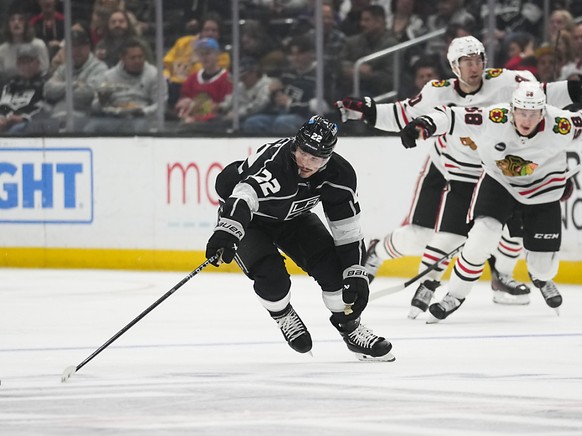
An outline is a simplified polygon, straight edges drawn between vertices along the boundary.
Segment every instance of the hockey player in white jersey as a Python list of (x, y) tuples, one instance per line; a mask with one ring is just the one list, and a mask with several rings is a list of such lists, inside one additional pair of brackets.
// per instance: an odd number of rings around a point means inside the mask
[(568, 176), (566, 149), (582, 134), (582, 112), (569, 112), (546, 104), (546, 96), (539, 83), (523, 82), (514, 92), (510, 103), (501, 103), (483, 108), (467, 108), (443, 107), (434, 112), (415, 119), (401, 131), (402, 144), (408, 148), (416, 145), (416, 139), (445, 134), (462, 137), (475, 148), (482, 162), (484, 171), (477, 184), (468, 217), (473, 223), (464, 246), (454, 266), (447, 293), (441, 301), (428, 307), (432, 317), (428, 322), (439, 322), (458, 309), (469, 293), (474, 282), (481, 276), (486, 261), (495, 249), (503, 227), (512, 216), (520, 215), (523, 223), (523, 237), (526, 261), (531, 279), (535, 287), (539, 288), (548, 306), (558, 311), (563, 299), (552, 280), (557, 273), (559, 264), (558, 255), (561, 242), (561, 210), (559, 201), (565, 192)]
[[(480, 160), (472, 144), (465, 137), (448, 134), (432, 140), (429, 146), (430, 154), (420, 175), (410, 212), (403, 225), (383, 238), (373, 239), (369, 245), (366, 264), (370, 276), (374, 276), (383, 261), (392, 258), (423, 254), (419, 272), (433, 263), (438, 259), (464, 242), (469, 228), (465, 218), (475, 185), (482, 172)], [(346, 98), (336, 103), (344, 122), (348, 120), (362, 120), (376, 128), (387, 131), (399, 131), (413, 119), (431, 111), (438, 105), (467, 107), (488, 105), (500, 101), (509, 101), (518, 83), (537, 80), (530, 72), (499, 69), (485, 69), (486, 57), (483, 44), (473, 36), (454, 39), (448, 49), (448, 60), (457, 78), (453, 79), (429, 82), (416, 97), (395, 103), (377, 104), (368, 96), (362, 99)], [(493, 301), (504, 304), (529, 304), (529, 287), (512, 279), (513, 270), (522, 250), (521, 238), (510, 236), (506, 227), (491, 260)], [(448, 263), (443, 261), (418, 288), (412, 299), (409, 317), (414, 318), (427, 309)], [(562, 107), (580, 99), (580, 83), (563, 81), (544, 85), (551, 104)]]

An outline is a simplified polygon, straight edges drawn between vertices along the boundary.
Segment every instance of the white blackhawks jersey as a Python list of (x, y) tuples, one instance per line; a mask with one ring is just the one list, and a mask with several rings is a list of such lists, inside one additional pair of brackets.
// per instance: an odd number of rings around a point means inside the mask
[[(465, 94), (460, 90), (458, 79), (432, 81), (426, 84), (417, 96), (400, 102), (377, 105), (377, 119), (375, 127), (382, 130), (398, 132), (414, 118), (434, 111), (436, 106), (483, 107), (502, 102), (510, 102), (514, 91), (518, 83), (524, 81), (538, 81), (529, 71), (517, 71), (502, 69), (486, 69), (483, 75), (483, 85), (475, 94)], [(428, 140), (431, 160), (446, 179), (467, 182), (476, 183), (482, 172), (480, 160), (475, 152), (461, 142), (459, 137), (447, 134), (439, 137)], [(548, 104), (559, 107), (563, 107), (572, 103), (566, 81), (545, 84)]]
[(529, 137), (519, 136), (512, 122), (509, 104), (503, 103), (483, 108), (456, 108), (444, 107), (428, 115), (435, 122), (436, 130), (435, 135), (446, 133), (459, 137), (466, 147), (476, 151), (486, 173), (500, 183), (519, 202), (525, 204), (540, 204), (559, 200), (564, 191), (568, 171), (567, 164), (566, 151), (572, 142), (581, 140), (582, 126), (582, 112), (572, 112), (546, 105), (545, 114), (535, 133)]

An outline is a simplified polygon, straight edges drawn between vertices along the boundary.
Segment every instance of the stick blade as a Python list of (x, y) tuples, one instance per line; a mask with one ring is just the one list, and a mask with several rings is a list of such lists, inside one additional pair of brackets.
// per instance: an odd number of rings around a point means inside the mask
[(73, 365), (66, 368), (65, 369), (62, 374), (61, 378), (61, 382), (63, 383), (67, 381), (77, 370), (76, 366)]

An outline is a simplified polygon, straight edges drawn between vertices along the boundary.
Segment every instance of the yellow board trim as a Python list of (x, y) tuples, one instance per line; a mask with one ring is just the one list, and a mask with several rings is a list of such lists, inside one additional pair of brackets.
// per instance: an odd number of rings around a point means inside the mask
[[(0, 251), (0, 267), (42, 268), (89, 269), (148, 270), (165, 271), (191, 271), (206, 260), (203, 251), (112, 249), (43, 248), (15, 247), (2, 247)], [(406, 257), (385, 262), (378, 271), (378, 276), (410, 278), (417, 274), (420, 257)], [(559, 271), (555, 279), (557, 283), (582, 284), (582, 261), (561, 261)], [(525, 282), (529, 281), (525, 260), (520, 260), (515, 271), (515, 279)], [(228, 265), (224, 264), (217, 268), (210, 268), (206, 271), (227, 272), (240, 272), (239, 268), (234, 262)], [(304, 274), (291, 260), (287, 259), (287, 266), (290, 274)], [(486, 280), (490, 279), (490, 274), (487, 268), (481, 279)], [(449, 266), (445, 279), (449, 278), (451, 266)]]

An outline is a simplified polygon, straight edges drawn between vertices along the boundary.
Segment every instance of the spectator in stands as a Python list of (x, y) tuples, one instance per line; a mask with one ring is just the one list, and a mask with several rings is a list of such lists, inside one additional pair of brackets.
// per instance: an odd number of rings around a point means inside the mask
[(391, 13), (387, 17), (386, 24), (391, 33), (399, 43), (400, 43), (417, 38), (425, 34), (426, 32), (425, 24), (421, 17), (415, 13), (415, 0), (393, 0), (391, 4)]
[(94, 47), (105, 37), (108, 27), (108, 21), (112, 11), (106, 7), (100, 6), (98, 7), (93, 7), (91, 15), (90, 24), (91, 39)]
[[(64, 64), (65, 60), (65, 45), (64, 40), (61, 43), (57, 52), (52, 58), (50, 62), (49, 75), (52, 75), (57, 68)], [(84, 21), (77, 21), (72, 24), (71, 29), (73, 31), (79, 31), (91, 35), (91, 31), (89, 25)], [(93, 47), (93, 44), (90, 45)]]
[(507, 39), (507, 56), (510, 59), (505, 63), (504, 68), (512, 70), (526, 70), (537, 76), (537, 61), (534, 50), (534, 36), (526, 32), (515, 32), (517, 33), (510, 34)]
[(578, 23), (573, 31), (574, 59), (563, 67), (561, 71), (560, 78), (561, 80), (566, 79), (572, 79), (577, 80), (582, 79), (582, 23)]
[[(415, 0), (393, 0), (391, 4), (391, 13), (387, 17), (387, 28), (399, 43), (402, 43), (419, 37), (427, 33), (426, 28), (423, 20), (415, 12)], [(411, 81), (411, 77), (406, 73), (412, 70), (414, 64), (424, 53), (424, 44), (414, 46), (399, 52), (400, 60), (400, 75), (401, 81)]]
[(564, 63), (560, 57), (560, 53), (557, 51), (550, 45), (546, 43), (535, 50), (535, 54), (537, 61), (537, 67), (538, 73), (536, 77), (541, 82), (552, 82), (557, 80), (561, 68)]
[[(241, 121), (254, 114), (260, 113), (266, 109), (270, 102), (270, 89), (273, 79), (263, 73), (257, 59), (249, 57), (245, 57), (240, 60), (239, 67), (240, 81), (235, 89), (238, 94), (238, 114)], [(218, 104), (218, 110), (223, 120), (230, 122), (234, 119), (233, 94), (228, 94), (224, 101)]]
[(412, 67), (412, 72), (413, 82), (411, 85), (407, 80), (403, 80), (403, 85), (400, 89), (397, 98), (399, 101), (414, 97), (421, 91), (425, 84), (433, 80), (440, 80), (445, 79), (439, 67), (439, 62), (435, 55), (424, 55), (415, 62)]
[(181, 89), (180, 98), (175, 106), (175, 111), (183, 124), (190, 124), (208, 121), (217, 116), (217, 105), (223, 101), (234, 89), (228, 71), (218, 65), (220, 49), (217, 39), (209, 38), (200, 38), (195, 43), (196, 53), (202, 64), (202, 69), (190, 75), (183, 84)]
[(245, 121), (243, 127), (244, 132), (254, 134), (271, 134), (284, 135), (293, 134), (316, 110), (315, 87), (316, 80), (315, 69), (316, 68), (313, 43), (308, 36), (301, 36), (293, 39), (289, 45), (289, 52), (290, 66), (281, 75), (280, 82), (274, 81), (271, 87), (271, 103), (265, 112), (248, 117)]
[(548, 23), (548, 41), (556, 41), (557, 36), (559, 32), (565, 30), (571, 33), (574, 29), (575, 23), (573, 18), (571, 14), (568, 10), (562, 9), (555, 9), (551, 14)]
[(559, 34), (559, 39), (556, 41), (552, 41), (553, 44), (557, 51), (559, 51), (564, 65), (573, 62), (576, 54), (574, 38), (572, 32), (563, 30)]
[(47, 46), (49, 53), (49, 58), (53, 57), (59, 49), (60, 44), (64, 37), (64, 15), (57, 11), (56, 6), (56, 0), (38, 0), (41, 10), (41, 12), (31, 18), (30, 23), (34, 30), (36, 36), (44, 41)]
[[(106, 63), (109, 68), (113, 67), (119, 62), (121, 49), (129, 39), (136, 39), (137, 35), (126, 11), (122, 10), (116, 10), (109, 15), (108, 26), (104, 38), (99, 42), (95, 48), (95, 53), (98, 58)], [(154, 61), (151, 49), (146, 41), (139, 39), (147, 62), (153, 65)]]
[(272, 18), (279, 17), (295, 17), (305, 6), (306, 0), (248, 0), (248, 2), (260, 15)]
[(429, 31), (435, 31), (446, 27), (451, 24), (460, 24), (469, 29), (473, 30), (477, 20), (464, 7), (464, 0), (438, 0), (437, 7), (437, 13), (429, 16), (427, 19), (427, 27)]
[[(347, 39), (346, 35), (337, 28), (335, 17), (335, 12), (330, 2), (323, 4), (322, 8), (323, 24), (323, 51), (324, 73), (325, 78), (324, 85), (324, 96), (325, 100), (331, 102), (341, 98), (338, 87), (339, 86), (341, 71), (341, 59), (343, 48)], [(315, 30), (312, 22), (310, 25), (311, 29), (308, 34), (314, 43), (316, 39)]]
[[(131, 25), (135, 31), (136, 36), (142, 36), (142, 23), (136, 17), (134, 13), (129, 10), (126, 6), (125, 0), (95, 0), (93, 5), (93, 9), (97, 9), (102, 8), (106, 10), (109, 16), (113, 11), (122, 10), (126, 12), (128, 18)], [(147, 3), (145, 2), (142, 1), (142, 3)]]
[[(168, 103), (172, 108), (179, 98), (181, 86), (190, 75), (197, 72), (202, 68), (202, 64), (195, 50), (195, 44), (198, 39), (203, 38), (211, 38), (220, 42), (221, 20), (217, 14), (211, 13), (206, 16), (202, 21), (202, 27), (199, 34), (184, 36), (178, 39), (171, 49), (167, 53), (164, 57), (163, 61), (164, 67), (164, 74), (169, 83), (169, 96)], [(230, 69), (231, 61), (229, 52), (221, 51), (218, 57), (218, 65), (226, 70)]]
[[(437, 13), (429, 16), (426, 21), (428, 30), (431, 32), (444, 28), (449, 28), (456, 25), (465, 30), (470, 36), (474, 33), (476, 25), (476, 20), (463, 6), (465, 0), (438, 0), (437, 7)], [(427, 43), (427, 53), (443, 53), (445, 61), (449, 40), (447, 43), (448, 36), (445, 39), (437, 38)]]
[[(352, 92), (355, 62), (360, 58), (395, 45), (397, 41), (386, 28), (386, 16), (383, 8), (378, 5), (372, 5), (363, 10), (361, 16), (361, 33), (348, 37), (341, 56), (342, 60), (341, 94), (348, 95)], [(393, 89), (393, 56), (386, 56), (367, 62), (360, 66), (359, 70), (360, 76), (360, 88), (363, 95), (377, 96)]]
[[(500, 51), (497, 56), (490, 58), (491, 65), (501, 65), (508, 61), (507, 52), (505, 48), (509, 42), (508, 38), (512, 37), (512, 34), (517, 33), (523, 35), (524, 32), (534, 36), (540, 36), (543, 24), (543, 0), (496, 0), (493, 12), (495, 15), (495, 23), (494, 40)], [(487, 32), (488, 28), (489, 6), (487, 2), (478, 1), (477, 15), (480, 15), (482, 19), (481, 27), (484, 27), (483, 32)]]
[[(103, 133), (149, 133), (158, 105), (158, 86), (157, 69), (145, 61), (145, 51), (141, 41), (136, 38), (130, 38), (125, 42), (120, 51), (120, 60), (117, 65), (104, 73), (102, 82), (97, 89), (97, 97), (93, 99), (92, 110), (97, 116), (89, 121), (83, 131), (90, 134)], [(165, 86), (162, 90), (163, 99), (167, 99), (167, 90)]]
[(339, 30), (343, 32), (346, 36), (350, 36), (358, 34), (362, 31), (361, 24), (361, 14), (364, 9), (372, 5), (372, 0), (350, 0), (349, 3), (344, 1), (340, 11), (341, 23), (340, 21)]
[(276, 39), (269, 36), (263, 26), (257, 20), (246, 20), (241, 27), (241, 55), (258, 59), (262, 71), (269, 76), (274, 77), (279, 76), (286, 64), (286, 56), (282, 44)]
[[(0, 132), (15, 135), (27, 133), (29, 125), (33, 119), (45, 118), (47, 114), (43, 99), (43, 87), (46, 80), (46, 75), (41, 68), (41, 58), (44, 53), (38, 45), (25, 44), (18, 47), (16, 54), (17, 75), (11, 79), (3, 86), (0, 101)], [(43, 43), (42, 48), (47, 50)]]
[(19, 12), (13, 12), (7, 18), (4, 31), (4, 43), (0, 45), (0, 75), (5, 78), (9, 78), (14, 76), (18, 73), (17, 64), (17, 52), (20, 46), (25, 45), (31, 45), (38, 49), (40, 68), (43, 73), (47, 72), (49, 67), (49, 57), (47, 48), (44, 42), (40, 39), (34, 37), (34, 30), (30, 25), (25, 15)]
[(74, 131), (81, 131), (87, 121), (98, 86), (102, 83), (104, 74), (107, 70), (106, 64), (95, 57), (91, 51), (91, 42), (90, 35), (83, 29), (73, 29), (71, 33), (73, 68), (72, 72), (73, 88), (73, 114), (66, 114), (65, 96), (66, 82), (65, 66), (62, 65), (56, 69), (54, 73), (44, 86), (44, 94), (47, 102), (53, 105), (51, 119), (55, 122), (56, 130), (60, 130), (65, 126), (66, 118), (72, 115), (74, 120)]

